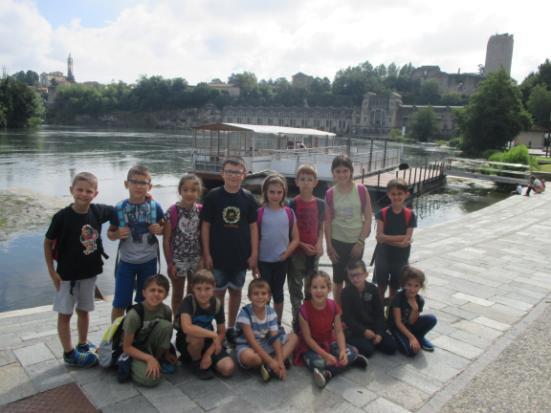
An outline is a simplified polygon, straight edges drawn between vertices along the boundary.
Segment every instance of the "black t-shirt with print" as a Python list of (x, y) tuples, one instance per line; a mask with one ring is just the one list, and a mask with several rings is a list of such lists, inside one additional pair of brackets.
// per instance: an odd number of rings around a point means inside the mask
[(251, 253), (250, 224), (256, 222), (258, 205), (253, 195), (248, 191), (242, 188), (236, 193), (229, 193), (222, 187), (212, 189), (205, 198), (200, 216), (202, 220), (210, 223), (210, 252), (216, 269), (232, 271), (247, 269), (247, 259)]
[(46, 238), (50, 240), (56, 240), (58, 253), (57, 262), (57, 272), (63, 280), (70, 281), (90, 278), (101, 273), (103, 268), (101, 236), (101, 224), (110, 221), (113, 215), (113, 207), (101, 204), (92, 204), (87, 213), (81, 214), (76, 212), (69, 206), (57, 212), (54, 216), (46, 233)]
[[(401, 289), (395, 296), (390, 305), (390, 312), (388, 322), (389, 328), (396, 328), (396, 324), (394, 319), (394, 315), (393, 308), (400, 308), (401, 312), (401, 319), (402, 323), (406, 326), (410, 326), (409, 320), (411, 313), (412, 309), (408, 301), (405, 290)], [(423, 310), (424, 306), (424, 301), (423, 297), (417, 294), (415, 298), (417, 303), (419, 314), (421, 314)]]

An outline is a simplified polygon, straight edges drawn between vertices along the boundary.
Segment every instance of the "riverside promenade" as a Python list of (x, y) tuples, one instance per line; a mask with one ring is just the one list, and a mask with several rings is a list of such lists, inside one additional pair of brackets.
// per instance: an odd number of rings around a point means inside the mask
[[(306, 367), (292, 367), (285, 382), (274, 380), (267, 384), (261, 382), (258, 374), (238, 370), (233, 378), (200, 382), (184, 367), (152, 389), (117, 383), (114, 373), (98, 367), (86, 370), (66, 368), (61, 359), (62, 351), (56, 335), (56, 316), (49, 306), (0, 314), (0, 411), (41, 411), (32, 409), (16, 410), (18, 404), (8, 404), (51, 389), (69, 388), (73, 393), (81, 391), (97, 410), (104, 412), (269, 412), (324, 411), (347, 412), (436, 412), (441, 410), (501, 354), (545, 309), (551, 293), (551, 192), (529, 197), (515, 196), (451, 222), (415, 231), (411, 262), (426, 271), (428, 282), (425, 292), (427, 310), (436, 314), (439, 323), (429, 337), (436, 346), (434, 353), (421, 352), (415, 359), (374, 354), (366, 372), (355, 368), (335, 378), (322, 390), (316, 388)], [(110, 303), (98, 302), (97, 309), (91, 316), (90, 339), (97, 343), (109, 322)], [(85, 405), (72, 405), (59, 395), (57, 411), (85, 411)], [(370, 259), (374, 244), (372, 235), (367, 244), (366, 261)], [(331, 270), (326, 258), (322, 261), (323, 269)], [(540, 411), (532, 405), (527, 411)], [(287, 311), (285, 316), (288, 323), (291, 314)], [(500, 406), (507, 406), (507, 402), (501, 399)], [(512, 386), (510, 398), (516, 397)], [(477, 411), (476, 404), (468, 409)]]

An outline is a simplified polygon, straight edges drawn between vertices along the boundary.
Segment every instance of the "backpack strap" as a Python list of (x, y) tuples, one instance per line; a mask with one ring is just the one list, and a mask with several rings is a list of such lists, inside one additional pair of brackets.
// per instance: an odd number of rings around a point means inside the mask
[(168, 208), (167, 212), (169, 213), (170, 219), (170, 223), (172, 231), (176, 229), (178, 222), (178, 215), (177, 206), (178, 205), (174, 204)]
[(335, 215), (334, 206), (334, 187), (330, 187), (326, 192), (325, 199), (325, 201), (329, 210), (330, 215), (331, 219), (334, 219)]
[(357, 184), (356, 187), (359, 195), (361, 207), (361, 213), (363, 214), (367, 204), (367, 188), (362, 184)]
[(257, 213), (257, 222), (259, 241), (261, 237), (261, 232), (262, 222), (264, 211), (264, 207), (262, 206), (258, 208)]
[(291, 241), (292, 237), (292, 233), (295, 220), (295, 218), (293, 210), (287, 206), (284, 207), (284, 208), (287, 215), (289, 227), (289, 242)]
[(150, 216), (151, 222), (149, 223), (153, 224), (157, 223), (158, 219), (157, 218), (157, 203), (155, 200), (151, 199), (145, 202), (148, 202), (150, 210)]
[(128, 226), (128, 221), (126, 215), (126, 211), (125, 211), (128, 200), (124, 200), (116, 204), (115, 209), (118, 220), (119, 228)]
[(409, 208), (405, 207), (404, 209), (404, 213), (406, 225), (406, 227), (409, 227), (412, 217), (412, 210)]
[(316, 198), (316, 200), (318, 211), (318, 224), (321, 228), (321, 223), (322, 223), (324, 219), (326, 203), (322, 199)]

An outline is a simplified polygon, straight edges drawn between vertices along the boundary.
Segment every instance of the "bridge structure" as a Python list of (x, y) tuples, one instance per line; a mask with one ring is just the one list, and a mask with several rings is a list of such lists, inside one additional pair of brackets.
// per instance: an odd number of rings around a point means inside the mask
[(490, 181), (497, 183), (517, 185), (526, 185), (532, 172), (529, 165), (514, 163), (507, 163), (483, 160), (478, 160), (459, 158), (449, 158), (446, 162), (445, 175)]

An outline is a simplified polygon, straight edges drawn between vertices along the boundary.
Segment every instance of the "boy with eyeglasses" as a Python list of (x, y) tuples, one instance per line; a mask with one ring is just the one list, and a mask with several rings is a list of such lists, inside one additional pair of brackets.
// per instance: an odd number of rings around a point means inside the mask
[(242, 289), (245, 282), (245, 275), (248, 268), (256, 272), (258, 253), (257, 202), (251, 193), (241, 187), (246, 174), (246, 168), (243, 158), (236, 157), (224, 160), (221, 174), (225, 184), (210, 191), (205, 198), (201, 212), (201, 235), (205, 268), (213, 271), (216, 283), (216, 296), (224, 303), (225, 293), (229, 288), (229, 301), (227, 314), (228, 328), (226, 332), (226, 341), (231, 345), (235, 345), (236, 334), (235, 329), (236, 317), (240, 306)]
[(112, 313), (112, 320), (123, 315), (125, 310), (132, 305), (133, 292), (136, 291), (135, 302), (142, 302), (144, 298), (142, 293), (146, 279), (158, 272), (157, 268), (159, 249), (157, 235), (161, 235), (163, 231), (162, 222), (164, 214), (160, 205), (148, 196), (148, 192), (152, 189), (150, 170), (146, 167), (138, 165), (131, 168), (124, 183), (125, 187), (129, 192), (129, 198), (119, 202), (115, 208), (115, 213), (108, 231), (108, 239), (113, 240), (120, 239), (119, 250), (120, 261), (116, 264), (115, 285), (115, 290)]

